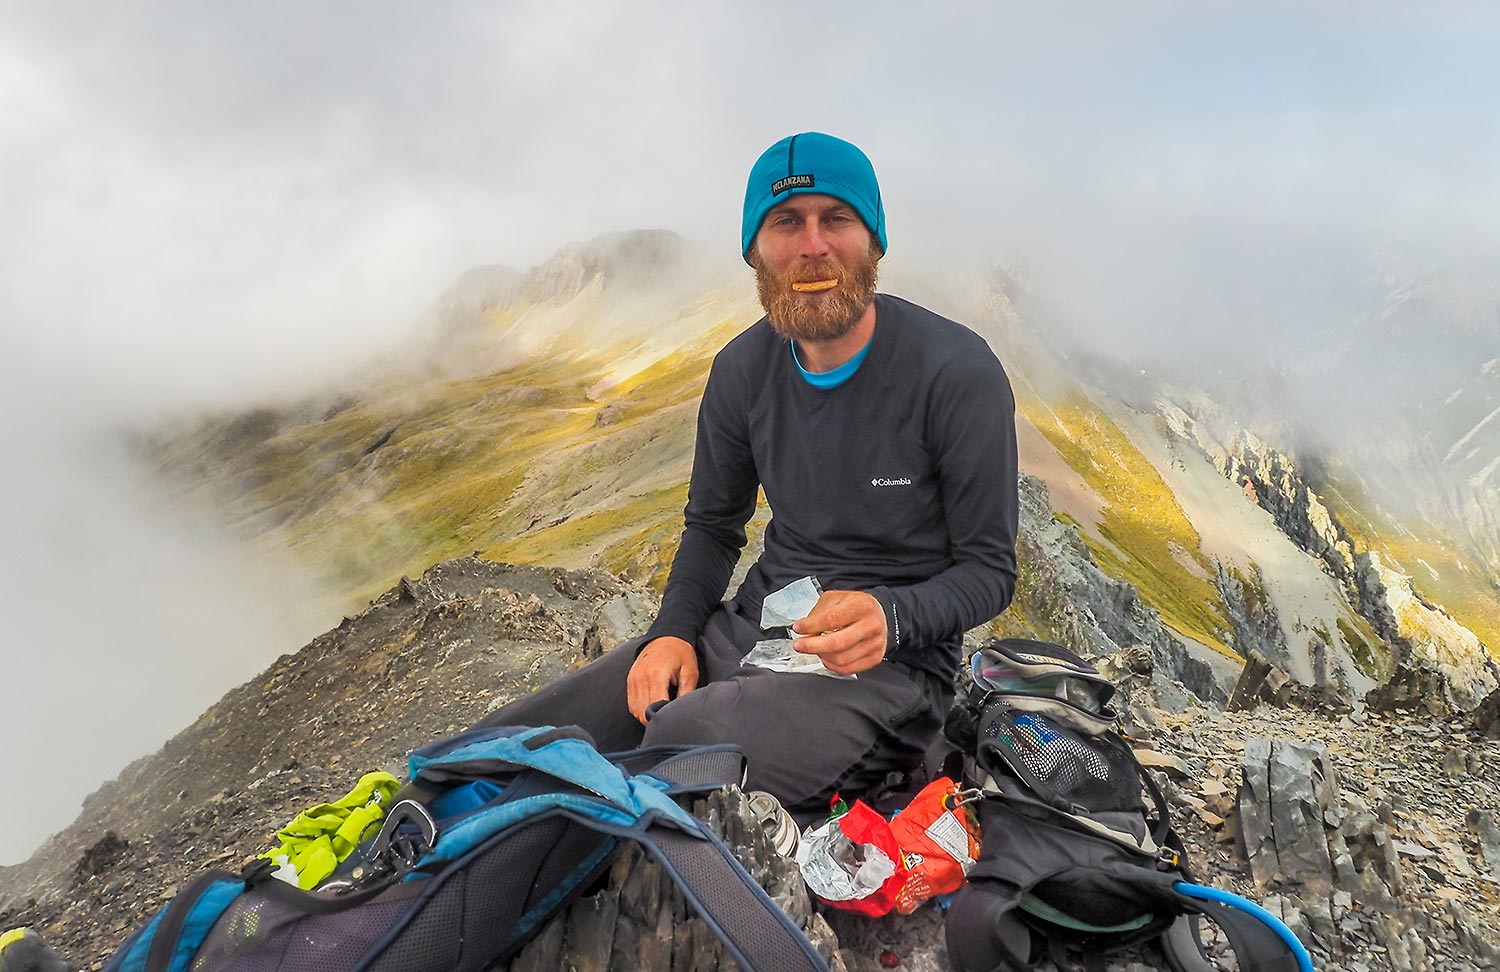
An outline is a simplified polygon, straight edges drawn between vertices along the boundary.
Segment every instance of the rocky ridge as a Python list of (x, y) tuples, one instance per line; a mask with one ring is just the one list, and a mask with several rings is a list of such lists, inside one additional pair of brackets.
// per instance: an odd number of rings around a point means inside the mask
[[(0, 870), (0, 926), (31, 925), (81, 968), (93, 968), (192, 875), (207, 866), (239, 867), (271, 845), (274, 830), (302, 808), (344, 792), (367, 769), (401, 772), (406, 749), (465, 727), (495, 706), (587, 661), (608, 644), (645, 628), (654, 596), (602, 573), (520, 568), (467, 557), (439, 564), (415, 581), (405, 579), (368, 608), (231, 693), (157, 753), (134, 764), (88, 800), (80, 817), (25, 864)], [(1032, 530), (1037, 571), (1029, 573), (1021, 608), (1039, 617), (1044, 606), (1122, 683), (1142, 758), (1161, 773), (1180, 829), (1204, 880), (1265, 899), (1299, 930), (1325, 968), (1446, 972), (1489, 967), (1487, 930), (1500, 926), (1500, 740), (1486, 739), (1466, 724), (1414, 712), (1341, 718), (1317, 707), (1222, 713), (1183, 691), (1149, 648), (1150, 611), (1129, 611), (1130, 597), (1059, 553), (1081, 542)], [(625, 859), (604, 889), (575, 903), (516, 960), (513, 970), (724, 967), (714, 945), (655, 876)], [(940, 916), (927, 908), (909, 917), (869, 921), (815, 907), (728, 791), (698, 809), (734, 844), (751, 869), (842, 969), (945, 969)], [(1258, 740), (1279, 740), (1291, 771), (1257, 784)], [(1308, 762), (1295, 746), (1316, 746), (1322, 788), (1297, 787)], [(1329, 847), (1325, 858), (1284, 852), (1269, 865), (1266, 847), (1317, 845)], [(1306, 792), (1317, 794), (1313, 812), (1289, 815), (1280, 805), (1307, 806)], [(1046, 495), (1034, 481), (1023, 488), (1035, 508)], [(1120, 970), (1152, 961), (1148, 953), (1121, 958)], [(1254, 822), (1258, 805), (1274, 823), (1269, 836)], [(1105, 612), (1116, 602), (1128, 607), (1124, 619)]]
[[(1280, 531), (1320, 562), (1380, 641), (1374, 648), (1351, 632), (1330, 633), (1324, 644), (1341, 657), (1323, 663), (1317, 684), (1350, 702), (1363, 701), (1338, 669), (1358, 665), (1380, 683), (1368, 700), (1381, 705), (1423, 705), (1438, 711), (1470, 712), (1500, 686), (1497, 667), (1478, 638), (1438, 605), (1421, 596), (1409, 577), (1376, 552), (1361, 549), (1316, 491), (1293, 457), (1207, 408), (1194, 414), (1163, 400), (1157, 408), (1170, 432), (1200, 449), (1219, 471), (1272, 517)], [(1262, 597), (1258, 609), (1241, 615), (1239, 627), (1243, 640), (1273, 657), (1288, 654)], [(1242, 583), (1226, 577), (1221, 569), (1220, 586), (1230, 603), (1245, 607), (1249, 599)], [(1353, 658), (1355, 652), (1390, 652), (1390, 658)]]

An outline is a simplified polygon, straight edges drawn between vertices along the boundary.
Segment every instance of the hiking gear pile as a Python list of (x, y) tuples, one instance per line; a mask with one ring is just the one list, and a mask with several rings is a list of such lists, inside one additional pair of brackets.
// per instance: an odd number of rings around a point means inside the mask
[(27, 928), (16, 928), (0, 933), (0, 972), (71, 972), (71, 968), (34, 930)]
[(1059, 646), (1020, 638), (990, 642), (970, 658), (970, 680), (944, 731), (965, 757), (965, 776), (983, 791), (978, 806), (982, 840), (978, 860), (947, 914), (946, 935), (950, 962), (961, 972), (1021, 972), (1046, 952), (1064, 969), (1071, 949), (1096, 955), (1103, 951), (1158, 939), (1174, 972), (1207, 972), (1211, 967), (1199, 931), (1199, 917), (1208, 916), (1223, 929), (1242, 970), (1253, 972), (1312, 972), (1308, 953), (1279, 920), (1240, 897), (1194, 883), (1182, 844), (1172, 829), (1165, 799), (1117, 728), (1113, 685), (1083, 658)]
[(827, 972), (827, 965), (800, 931), (709, 830), (674, 800), (743, 782), (744, 758), (734, 746), (656, 747), (603, 756), (577, 727), (494, 727), (469, 731), (411, 753), (409, 784), (396, 794), (380, 832), (317, 890), (301, 890), (269, 876), (274, 867), (264, 859), (240, 875), (214, 870), (193, 881), (109, 960), (104, 972), (476, 972), (515, 954), (548, 918), (605, 872), (623, 841), (634, 840), (656, 859), (732, 958), (747, 971)]
[(273, 876), (306, 890), (321, 884), (358, 848), (370, 828), (383, 818), (386, 804), (400, 788), (400, 782), (389, 773), (373, 772), (364, 775), (351, 792), (336, 801), (315, 806), (301, 813), (278, 832), (279, 846), (261, 856), (278, 866)]

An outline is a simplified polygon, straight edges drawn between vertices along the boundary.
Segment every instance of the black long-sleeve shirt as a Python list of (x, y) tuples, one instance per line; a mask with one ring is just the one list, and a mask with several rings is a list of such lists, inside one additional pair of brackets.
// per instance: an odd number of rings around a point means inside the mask
[(1008, 378), (989, 345), (969, 329), (895, 296), (877, 295), (875, 330), (866, 357), (852, 377), (833, 389), (817, 389), (800, 376), (787, 343), (763, 319), (736, 337), (716, 355), (700, 406), (695, 456), (683, 531), (659, 614), (647, 637), (673, 635), (694, 643), (725, 591), (747, 537), (743, 526), (754, 513), (758, 486), (763, 485), (771, 511), (763, 552), (734, 597), (747, 617), (758, 621), (763, 596), (805, 575), (816, 576), (825, 590), (866, 590), (880, 602), (887, 615), (887, 657), (950, 679), (960, 657), (962, 632), (1002, 612), (1014, 595), (1018, 504), (1014, 401)]

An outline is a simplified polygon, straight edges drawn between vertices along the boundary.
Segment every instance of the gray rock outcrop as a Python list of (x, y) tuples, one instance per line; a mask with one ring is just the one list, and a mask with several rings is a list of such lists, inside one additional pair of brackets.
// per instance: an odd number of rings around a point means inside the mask
[[(1431, 839), (1424, 843), (1399, 839), (1393, 831), (1397, 811), (1384, 800), (1372, 809), (1362, 797), (1341, 791), (1328, 746), (1278, 738), (1252, 737), (1245, 742), (1237, 821), (1255, 885), (1264, 894), (1264, 907), (1281, 917), (1315, 953), (1349, 969), (1367, 968), (1370, 949), (1381, 949), (1397, 972), (1424, 972), (1441, 968), (1469, 969), (1492, 968), (1500, 961), (1500, 943), (1480, 928), (1455, 896), (1449, 894), (1444, 909), (1434, 909), (1406, 872), (1421, 869), (1424, 885), (1448, 883), (1444, 870), (1432, 866), (1437, 859), (1460, 872), (1473, 872), (1461, 847)], [(1468, 815), (1484, 848), (1486, 831), (1495, 829), (1493, 814), (1476, 810)]]
[[(1278, 529), (1317, 561), (1336, 580), (1350, 606), (1369, 624), (1381, 645), (1371, 647), (1388, 657), (1364, 660), (1365, 667), (1379, 669), (1381, 684), (1367, 696), (1371, 704), (1404, 707), (1421, 705), (1437, 715), (1449, 711), (1472, 711), (1500, 682), (1485, 647), (1474, 634), (1417, 591), (1411, 578), (1376, 552), (1362, 549), (1315, 489), (1316, 470), (1307, 471), (1292, 456), (1237, 424), (1206, 401), (1195, 403), (1196, 415), (1164, 401), (1157, 405), (1172, 433), (1195, 445), (1219, 471), (1272, 517)], [(1270, 631), (1266, 617), (1246, 608), (1251, 603), (1243, 586), (1220, 570), (1219, 587), (1236, 618), (1236, 638), (1276, 661), (1286, 662), (1284, 647)], [(1316, 685), (1347, 695), (1349, 688), (1337, 677), (1352, 659), (1314, 659)], [(1348, 653), (1350, 644), (1326, 643), (1319, 650)]]

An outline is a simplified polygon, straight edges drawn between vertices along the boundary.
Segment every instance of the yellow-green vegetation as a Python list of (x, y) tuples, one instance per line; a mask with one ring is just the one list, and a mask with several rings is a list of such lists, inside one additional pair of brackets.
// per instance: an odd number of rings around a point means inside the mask
[(1212, 566), (1201, 561), (1201, 541), (1167, 484), (1118, 426), (1080, 391), (1068, 392), (1051, 403), (1043, 401), (1028, 385), (1016, 382), (1017, 407), (1093, 491), (1107, 501), (1097, 532), (1081, 531), (1096, 561), (1108, 574), (1132, 582), (1143, 600), (1160, 611), (1163, 622), (1182, 634), (1235, 658), (1225, 639), (1231, 628), (1227, 608), (1214, 584), (1173, 557), (1173, 544), (1195, 560), (1209, 578), (1213, 575)]
[(573, 560), (582, 552), (585, 560), (640, 580), (663, 586), (671, 555), (670, 549), (664, 558), (657, 553), (665, 543), (674, 548), (687, 492), (686, 483), (636, 497), (625, 497), (621, 504), (526, 532), (510, 540), (493, 545), (482, 552), (487, 558), (525, 564), (557, 564), (561, 556)]
[[(401, 574), (415, 575), (436, 561), (479, 551), (498, 559), (572, 566), (598, 565), (662, 586), (680, 528), (692, 439), (692, 403), (700, 394), (712, 354), (741, 324), (724, 319), (696, 340), (591, 396), (588, 391), (605, 385), (605, 363), (620, 358), (603, 346), (584, 357), (542, 354), (498, 373), (456, 380), (410, 379), (364, 390), (365, 401), (324, 419), (276, 431), (274, 422), (259, 422), (260, 435), (223, 436), (221, 425), (201, 432), (199, 447), (168, 450), (185, 466), (205, 448), (213, 452), (212, 488), (240, 535), (290, 546), (334, 587), (348, 608), (386, 589)], [(179, 469), (189, 481), (204, 471)]]
[(1360, 550), (1376, 551), (1411, 576), (1414, 588), (1426, 599), (1442, 606), (1457, 622), (1473, 632), (1493, 656), (1500, 659), (1500, 577), (1486, 575), (1480, 558), (1464, 556), (1462, 544), (1440, 529), (1428, 523), (1403, 523), (1375, 512), (1376, 505), (1352, 483), (1340, 480), (1319, 484), (1320, 497)]

